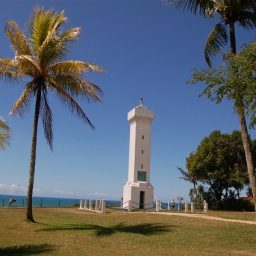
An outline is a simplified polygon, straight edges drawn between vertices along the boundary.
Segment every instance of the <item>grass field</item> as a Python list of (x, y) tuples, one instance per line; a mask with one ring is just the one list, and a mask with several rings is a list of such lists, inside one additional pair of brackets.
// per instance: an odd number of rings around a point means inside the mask
[(77, 209), (51, 208), (35, 208), (33, 213), (38, 223), (27, 223), (25, 220), (25, 210), (16, 208), (10, 209), (4, 208), (0, 208), (0, 256), (19, 255), (59, 255), (64, 256), (68, 255), (109, 256), (130, 256), (181, 255), (236, 255), (251, 256), (255, 255), (256, 247), (256, 226), (234, 223), (229, 223), (217, 221), (174, 216), (156, 215), (145, 213), (127, 213), (115, 212), (104, 214), (99, 214), (81, 211)]

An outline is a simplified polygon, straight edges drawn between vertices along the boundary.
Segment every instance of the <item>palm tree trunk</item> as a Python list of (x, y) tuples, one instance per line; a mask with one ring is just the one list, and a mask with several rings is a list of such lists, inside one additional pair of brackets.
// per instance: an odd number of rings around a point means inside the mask
[(240, 124), (240, 128), (245, 154), (247, 166), (247, 168), (249, 179), (250, 185), (252, 190), (253, 198), (256, 199), (256, 187), (254, 171), (254, 165), (253, 158), (251, 150), (249, 140), (250, 142), (250, 138), (248, 133), (244, 111), (242, 111), (238, 114), (239, 116)]
[(197, 183), (195, 182), (193, 182), (194, 192), (195, 190), (196, 197), (198, 197), (198, 195), (197, 186), (196, 188)]
[(31, 151), (30, 165), (29, 176), (29, 180), (27, 196), (27, 210), (26, 214), (27, 218), (28, 221), (35, 222), (33, 217), (32, 210), (32, 197), (33, 193), (34, 177), (35, 170), (36, 156), (37, 135), (38, 122), (40, 110), (41, 94), (41, 87), (39, 86), (37, 93), (36, 100), (34, 117), (33, 126), (32, 142)]
[(236, 41), (235, 30), (235, 26), (234, 22), (230, 22), (229, 29), (230, 27), (229, 35), (230, 33), (230, 42), (231, 54), (236, 54)]
[[(237, 107), (240, 125), (240, 130), (246, 159), (247, 169), (251, 190), (252, 188), (253, 199), (256, 200), (256, 188), (254, 170), (254, 165), (252, 153), (250, 145), (250, 138), (247, 127), (244, 108), (243, 105), (243, 101), (242, 99), (238, 99), (235, 103), (236, 107)], [(234, 22), (230, 22), (230, 42), (231, 52), (232, 54), (236, 54), (236, 45), (235, 30), (235, 26)], [(255, 212), (256, 210), (256, 201), (255, 203)]]

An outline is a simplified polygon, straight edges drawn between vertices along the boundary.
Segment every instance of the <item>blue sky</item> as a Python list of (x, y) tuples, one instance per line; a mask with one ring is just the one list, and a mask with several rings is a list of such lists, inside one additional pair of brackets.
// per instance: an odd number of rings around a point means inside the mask
[[(69, 21), (66, 27), (82, 27), (80, 39), (74, 44), (67, 58), (97, 63), (106, 69), (106, 74), (89, 74), (88, 79), (101, 86), (104, 93), (103, 104), (80, 102), (96, 127), (93, 131), (74, 115), (55, 98), (50, 96), (50, 103), (53, 110), (54, 126), (54, 149), (52, 153), (45, 141), (40, 122), (39, 132), (34, 195), (60, 197), (121, 199), (123, 186), (127, 179), (128, 159), (129, 125), (127, 121), (127, 112), (138, 104), (140, 97), (144, 98), (145, 105), (157, 114), (152, 127), (151, 169), (151, 182), (155, 188), (155, 197), (164, 201), (181, 196), (186, 198), (191, 185), (179, 179), (178, 167), (184, 167), (186, 157), (195, 149), (202, 139), (217, 128), (223, 132), (230, 132), (239, 128), (237, 119), (229, 102), (218, 105), (197, 96), (202, 87), (186, 85), (193, 69), (206, 67), (203, 53), (204, 43), (215, 21), (193, 16), (189, 13), (168, 7), (160, 0), (49, 0), (43, 1), (21, 0), (10, 0), (1, 2), (0, 29), (0, 56), (13, 57), (8, 40), (3, 31), (6, 20), (13, 19), (25, 30), (28, 19), (34, 6), (39, 5), (59, 11), (64, 10)], [(23, 117), (8, 117), (8, 112), (23, 89), (23, 83), (11, 84), (5, 81), (0, 81), (0, 113), (10, 125), (12, 138), (10, 146), (4, 151), (0, 151), (0, 194), (26, 194), (30, 153), (34, 102)], [(245, 43), (255, 38), (255, 31), (243, 31), (237, 28), (238, 49)], [(255, 138), (255, 132), (251, 131), (252, 137)]]

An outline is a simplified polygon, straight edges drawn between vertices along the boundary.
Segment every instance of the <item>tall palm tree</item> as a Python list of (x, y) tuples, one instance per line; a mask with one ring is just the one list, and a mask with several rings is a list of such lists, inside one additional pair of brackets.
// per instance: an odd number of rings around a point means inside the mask
[[(212, 65), (212, 57), (219, 53), (223, 47), (229, 43), (230, 49), (230, 54), (232, 55), (236, 54), (236, 42), (235, 23), (246, 29), (251, 29), (256, 28), (256, 0), (166, 0), (169, 4), (173, 4), (177, 8), (187, 9), (194, 13), (212, 18), (217, 18), (219, 21), (214, 27), (210, 33), (207, 40), (204, 51), (207, 64), (210, 66)], [(254, 199), (256, 199), (256, 184), (254, 172), (254, 166), (251, 147), (250, 149), (250, 138), (247, 127), (242, 92), (237, 89), (238, 99), (235, 100), (235, 105), (238, 115), (240, 124), (240, 128), (246, 159), (248, 175)], [(255, 209), (256, 211), (256, 204)]]
[(27, 220), (34, 222), (32, 211), (32, 199), (36, 158), (37, 134), (39, 116), (41, 117), (45, 136), (51, 150), (53, 145), (52, 120), (52, 111), (48, 102), (48, 93), (52, 92), (66, 105), (74, 112), (86, 123), (93, 127), (91, 122), (88, 117), (74, 98), (77, 97), (98, 102), (101, 100), (101, 92), (100, 88), (89, 81), (85, 80), (84, 76), (88, 71), (102, 72), (103, 70), (100, 66), (86, 62), (70, 60), (70, 61), (63, 60), (67, 53), (70, 47), (70, 43), (78, 39), (80, 30), (79, 28), (73, 28), (62, 31), (61, 26), (68, 20), (64, 15), (64, 11), (60, 12), (55, 12), (37, 7), (33, 12), (29, 25), (29, 34), (26, 36), (14, 21), (8, 21), (6, 25), (5, 32), (9, 39), (15, 54), (13, 59), (0, 58), (0, 73), (18, 82), (20, 78), (25, 78), (27, 82), (22, 93), (13, 106), (10, 114), (21, 114), (26, 110), (31, 99), (35, 97), (35, 103), (32, 140), (27, 199)]
[(0, 117), (0, 149), (5, 149), (5, 148), (8, 143), (10, 136), (9, 131), (9, 127), (5, 122), (1, 116)]
[(189, 182), (193, 184), (193, 187), (196, 191), (197, 182), (197, 178), (192, 175), (187, 171), (186, 171), (183, 169), (179, 167), (176, 168), (180, 171), (181, 176), (179, 178)]
[(194, 194), (197, 198), (198, 194), (197, 185), (198, 184), (197, 179), (196, 177), (192, 175), (187, 171), (186, 171), (183, 169), (179, 167), (176, 168), (180, 171), (181, 176), (179, 178), (184, 180), (193, 184), (193, 188), (189, 190), (191, 191), (190, 192), (189, 194), (191, 198), (192, 198)]

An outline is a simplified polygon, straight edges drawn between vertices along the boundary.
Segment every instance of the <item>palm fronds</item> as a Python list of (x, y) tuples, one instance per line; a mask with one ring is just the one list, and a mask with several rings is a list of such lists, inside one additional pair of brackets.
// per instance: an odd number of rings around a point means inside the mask
[(219, 23), (215, 25), (215, 26), (212, 30), (209, 36), (205, 45), (205, 51), (204, 49), (205, 57), (206, 61), (209, 66), (212, 66), (212, 57), (216, 55), (218, 53), (220, 53), (222, 47), (226, 45), (228, 41), (228, 37), (226, 31), (225, 26), (220, 23)]
[(16, 113), (22, 116), (25, 110), (27, 110), (30, 101), (32, 97), (35, 90), (36, 86), (35, 80), (32, 81), (26, 85), (26, 86), (20, 97), (18, 99), (13, 106), (9, 114), (10, 115), (16, 114)]
[(176, 8), (182, 9), (184, 10), (188, 10), (195, 14), (203, 15), (203, 16), (207, 15), (207, 10), (208, 10), (212, 9), (215, 1), (213, 0), (165, 0), (166, 3), (172, 5)]
[(32, 77), (37, 77), (41, 76), (43, 72), (42, 68), (33, 56), (27, 55), (18, 55), (17, 57), (16, 55), (14, 62), (21, 74), (26, 75), (28, 75)]
[(50, 107), (49, 106), (47, 98), (47, 91), (45, 90), (42, 91), (41, 108), (40, 113), (44, 129), (44, 133), (48, 144), (49, 144), (50, 148), (53, 149), (53, 140), (52, 121), (52, 112)]
[(91, 128), (94, 128), (94, 126), (87, 115), (85, 113), (79, 105), (75, 100), (73, 97), (72, 97), (64, 90), (59, 86), (56, 83), (55, 87), (56, 91), (56, 95), (59, 97), (62, 102), (70, 108), (71, 112), (75, 112), (83, 121), (91, 126)]
[(58, 30), (61, 25), (67, 21), (67, 19), (64, 15), (64, 11), (60, 12), (61, 13), (56, 12), (56, 13), (50, 10), (46, 11), (43, 8), (39, 7), (34, 10), (34, 11), (32, 15), (30, 24), (31, 30), (30, 35), (33, 48), (35, 53), (36, 53), (40, 52), (40, 48), (44, 43), (46, 41), (51, 41), (51, 40), (55, 34), (57, 37)]
[(52, 111), (48, 99), (48, 92), (54, 91), (65, 104), (88, 124), (93, 127), (92, 123), (74, 98), (73, 97), (100, 102), (102, 94), (100, 87), (85, 79), (85, 76), (90, 72), (104, 72), (103, 68), (98, 65), (92, 63), (74, 60), (66, 61), (63, 60), (70, 48), (70, 43), (78, 39), (80, 32), (80, 28), (76, 27), (65, 30), (61, 30), (61, 26), (67, 21), (63, 11), (56, 12), (39, 7), (34, 10), (30, 20), (30, 27), (28, 36), (25, 35), (14, 21), (8, 21), (6, 25), (5, 32), (9, 39), (14, 50), (15, 54), (14, 59), (8, 59), (0, 58), (0, 76), (12, 79), (18, 79), (24, 76), (32, 78), (31, 82), (27, 83), (23, 92), (13, 106), (10, 112), (11, 116), (16, 113), (22, 115), (29, 105), (31, 98), (35, 96), (35, 92), (41, 90), (40, 112), (40, 116), (42, 120), (45, 135), (48, 145), (52, 148), (53, 133), (52, 132)]
[(7, 147), (5, 146), (9, 144), (10, 133), (9, 135), (9, 127), (4, 121), (1, 116), (0, 118), (0, 149), (4, 149)]
[(196, 188), (197, 182), (197, 181), (196, 177), (195, 177), (191, 175), (190, 174), (190, 173), (179, 167), (176, 168), (180, 171), (181, 176), (179, 178), (189, 182), (193, 184), (194, 188)]
[(98, 65), (91, 63), (79, 61), (61, 61), (63, 62), (58, 62), (54, 64), (49, 67), (49, 72), (53, 73), (57, 75), (62, 74), (81, 74), (83, 73), (92, 71), (97, 72), (104, 72), (104, 69), (102, 68)]
[[(226, 31), (224, 26), (230, 26), (229, 29), (233, 31), (236, 23), (243, 27), (247, 29), (251, 29), (256, 27), (256, 0), (165, 0), (165, 2), (177, 8), (189, 10), (192, 13), (210, 17), (218, 18), (219, 20), (218, 24), (214, 27), (209, 36), (206, 43), (205, 50), (205, 58), (208, 65), (211, 66), (212, 62), (212, 57), (219, 53), (222, 47), (226, 46), (228, 40)], [(230, 43), (231, 51), (235, 51), (236, 48), (235, 41), (230, 36), (230, 41), (234, 41)], [(229, 32), (233, 35), (234, 35), (234, 32)]]
[(52, 90), (57, 84), (59, 86), (69, 94), (73, 97), (80, 97), (89, 101), (91, 100), (97, 102), (101, 102), (102, 91), (101, 91), (100, 87), (86, 80), (79, 76), (71, 75), (57, 75), (55, 76), (47, 77), (47, 81), (50, 85), (48, 90)]
[(240, 13), (239, 20), (239, 24), (243, 27), (247, 29), (252, 29), (256, 27), (256, 17), (255, 13), (247, 11), (244, 11)]
[(1, 58), (0, 56), (0, 77), (3, 78), (7, 79), (11, 81), (15, 81), (22, 77), (22, 75), (19, 71), (17, 67), (14, 63), (14, 60), (6, 58)]
[(6, 22), (5, 32), (11, 42), (11, 44), (17, 56), (18, 55), (30, 55), (31, 53), (30, 48), (25, 35), (19, 28), (17, 24), (14, 21), (10, 20)]

